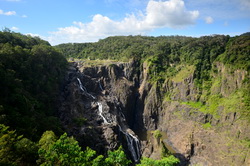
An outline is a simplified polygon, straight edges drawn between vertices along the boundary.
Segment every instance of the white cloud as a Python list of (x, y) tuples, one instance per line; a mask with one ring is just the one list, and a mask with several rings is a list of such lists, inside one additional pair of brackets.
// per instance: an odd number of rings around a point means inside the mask
[(14, 26), (10, 29), (14, 31), (20, 30), (19, 29), (19, 28)]
[(41, 39), (49, 41), (48, 40), (49, 38), (38, 34), (30, 33), (26, 33), (25, 35), (33, 37), (37, 37)]
[(27, 15), (22, 15), (21, 17), (23, 18), (27, 18)]
[(145, 14), (141, 11), (136, 14), (129, 14), (124, 18), (120, 21), (113, 20), (108, 17), (98, 14), (94, 15), (91, 22), (87, 23), (77, 22), (73, 22), (73, 25), (69, 27), (58, 28), (58, 31), (54, 32), (51, 32), (51, 36), (46, 39), (53, 44), (56, 44), (64, 42), (83, 42), (96, 41), (101, 38), (114, 35), (130, 35), (143, 34), (156, 28), (183, 28), (187, 26), (195, 24), (195, 20), (199, 17), (199, 11), (188, 11), (185, 7), (184, 0), (178, 0), (160, 1), (150, 0), (147, 5)]
[(40, 35), (39, 34), (27, 33), (26, 35), (34, 37), (40, 37)]
[(212, 17), (209, 16), (205, 18), (205, 22), (208, 24), (212, 24), (213, 22), (214, 21)]
[(0, 9), (0, 15), (6, 15), (7, 16), (16, 15), (16, 12), (14, 11), (10, 11), (4, 12), (4, 11)]
[(184, 1), (180, 0), (173, 0), (162, 2), (164, 1), (159, 1), (159, 2), (151, 0), (148, 4), (146, 11), (147, 11), (146, 20), (145, 20), (147, 24), (152, 26), (155, 27), (162, 27), (179, 28), (184, 27), (191, 24), (194, 24), (194, 22), (199, 15), (199, 11), (186, 11)]
[(247, 9), (249, 12), (250, 8), (250, 0), (240, 0), (240, 4), (242, 8), (243, 9)]

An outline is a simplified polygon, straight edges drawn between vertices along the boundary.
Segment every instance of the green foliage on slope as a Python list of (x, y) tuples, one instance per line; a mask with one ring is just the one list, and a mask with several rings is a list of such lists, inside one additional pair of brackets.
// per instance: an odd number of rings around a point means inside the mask
[[(47, 42), (37, 37), (28, 36), (12, 32), (7, 29), (0, 33), (0, 104), (0, 165), (74, 165), (119, 166), (128, 165), (132, 162), (127, 159), (125, 154), (121, 147), (114, 151), (109, 151), (105, 157), (88, 148), (83, 151), (75, 139), (64, 134), (60, 138), (56, 138), (62, 131), (58, 120), (55, 115), (55, 110), (56, 100), (62, 79), (66, 70), (67, 64), (65, 57)], [(126, 46), (118, 40), (114, 40), (119, 47), (112, 47), (104, 39), (102, 42), (103, 50), (98, 48), (101, 46), (92, 46), (92, 44), (75, 44), (73, 49), (67, 45), (63, 45), (64, 53), (69, 53), (75, 57), (79, 57), (78, 51), (83, 55), (89, 52), (93, 56), (87, 57), (90, 59), (97, 59), (93, 57), (97, 51), (101, 59), (110, 58), (115, 53), (118, 57), (110, 59), (120, 59), (127, 60), (131, 58), (131, 54), (135, 55), (139, 57), (144, 48), (134, 50), (141, 45), (140, 44), (145, 37), (141, 37), (130, 49), (124, 51), (124, 48), (130, 48), (130, 40), (125, 41)], [(85, 123), (85, 119), (76, 119), (74, 123)], [(103, 56), (106, 51), (111, 53)], [(107, 39), (113, 41), (113, 38)], [(88, 50), (81, 51), (86, 48)], [(7, 128), (5, 125), (11, 126)]]
[[(27, 139), (17, 135), (15, 131), (10, 131), (9, 128), (4, 125), (0, 124), (0, 165), (10, 165), (14, 166), (19, 165), (30, 165), (53, 166), (70, 166), (68, 165), (77, 166), (128, 166), (132, 161), (128, 160), (121, 146), (117, 150), (109, 151), (106, 157), (102, 155), (97, 155), (95, 151), (87, 147), (84, 151), (81, 148), (76, 140), (72, 137), (68, 137), (66, 133), (57, 138), (52, 131), (46, 131), (41, 137), (38, 143), (35, 143)], [(159, 160), (154, 160), (147, 158), (143, 158), (138, 166), (144, 166), (148, 165), (151, 166), (153, 165), (172, 166), (178, 163), (180, 161), (172, 155)]]
[(174, 71), (175, 66), (180, 64), (195, 65), (195, 76), (198, 84), (202, 84), (202, 80), (209, 80), (209, 74), (213, 61), (221, 54), (225, 51), (227, 43), (230, 38), (229, 36), (217, 35), (215, 36), (206, 36), (198, 38), (194, 38), (181, 36), (165, 36), (155, 37), (133, 36), (119, 36), (106, 38), (95, 43), (71, 44), (62, 44), (54, 47), (60, 50), (67, 58), (74, 57), (72, 58), (95, 59), (103, 59), (124, 60), (133, 59), (143, 61), (147, 60), (150, 66), (149, 72), (152, 80), (157, 81), (164, 79), (164, 76), (169, 73), (176, 74)]
[[(182, 81), (188, 77), (193, 76), (197, 89), (198, 101), (189, 101), (183, 104), (188, 105), (194, 109), (213, 116), (215, 118), (219, 118), (218, 109), (223, 107), (227, 112), (241, 112), (241, 117), (250, 121), (250, 90), (249, 85), (250, 59), (250, 39), (249, 35), (244, 35), (231, 38), (228, 36), (219, 35), (196, 38), (178, 36), (160, 37), (124, 36), (110, 37), (95, 43), (71, 44), (65, 44), (59, 45), (53, 48), (45, 41), (37, 37), (26, 36), (21, 34), (12, 32), (8, 30), (4, 30), (0, 35), (0, 123), (6, 124), (17, 131), (11, 131), (4, 125), (0, 125), (0, 165), (33, 165), (37, 164), (50, 165), (66, 165), (70, 164), (79, 165), (86, 163), (85, 165), (127, 165), (131, 162), (127, 160), (124, 153), (120, 148), (116, 151), (108, 153), (108, 156), (96, 155), (94, 151), (90, 149), (82, 151), (77, 142), (73, 138), (62, 135), (58, 140), (56, 136), (62, 133), (59, 123), (55, 115), (55, 103), (61, 81), (67, 66), (66, 58), (99, 59), (106, 59), (120, 61), (127, 61), (130, 59), (148, 63), (149, 68), (148, 72), (151, 82), (158, 86), (162, 86), (167, 80), (178, 82)], [(214, 78), (213, 75), (218, 74), (215, 63), (222, 63), (232, 70), (232, 74), (237, 70), (244, 70), (249, 73), (244, 79), (243, 87), (239, 88), (227, 95), (223, 96), (217, 91), (221, 86), (223, 80), (222, 76)], [(178, 162), (176, 158), (171, 157), (156, 161), (151, 159), (143, 158), (140, 165), (173, 165)], [(53, 130), (56, 134), (49, 132), (44, 133), (38, 144), (36, 142), (45, 130)], [(211, 124), (208, 122), (202, 126), (207, 129), (212, 128)], [(76, 119), (75, 123), (84, 123), (84, 119)], [(168, 92), (168, 101), (172, 94)]]
[(81, 148), (76, 140), (72, 137), (68, 137), (66, 133), (57, 138), (52, 131), (47, 131), (43, 134), (38, 143), (35, 143), (26, 138), (17, 135), (16, 131), (10, 131), (9, 128), (4, 125), (0, 124), (0, 165), (10, 165), (14, 166), (19, 165), (31, 165), (54, 166), (70, 166), (68, 165), (77, 166), (127, 166), (131, 161), (127, 159), (122, 147), (120, 147), (114, 151), (109, 151), (107, 156), (97, 155), (95, 151), (87, 147), (83, 152)]
[[(63, 51), (64, 56), (68, 58), (76, 56), (77, 58), (90, 59), (104, 59), (123, 60), (134, 59), (147, 64), (149, 77), (152, 84), (158, 81), (157, 85), (162, 86), (167, 79), (178, 83), (190, 77), (195, 80), (195, 86), (197, 87), (197, 102), (201, 102), (204, 104), (199, 108), (195, 108), (207, 114), (212, 114), (215, 118), (219, 118), (218, 109), (222, 107), (229, 112), (235, 111), (241, 113), (243, 118), (250, 119), (249, 97), (250, 92), (249, 87), (250, 57), (250, 36), (246, 33), (240, 36), (232, 37), (221, 35), (205, 36), (197, 38), (178, 36), (145, 37), (143, 36), (119, 36), (106, 38), (95, 43), (79, 44), (65, 44), (56, 46), (56, 48)], [(230, 70), (231, 74), (238, 70), (244, 70), (248, 72), (246, 76), (242, 87), (235, 92), (231, 92), (232, 94), (226, 97), (221, 95), (219, 92), (216, 95), (215, 91), (219, 91), (221, 87), (223, 81), (230, 81), (223, 79), (224, 76), (215, 75), (219, 72), (218, 71), (216, 63), (222, 63)], [(189, 103), (196, 102), (196, 101), (190, 101)], [(174, 94), (168, 94), (169, 97)], [(244, 103), (242, 104), (235, 104), (237, 103)], [(72, 55), (72, 51), (75, 53)]]
[(162, 158), (161, 160), (155, 160), (148, 158), (143, 157), (145, 158), (142, 158), (140, 165), (139, 163), (138, 166), (173, 166), (179, 163), (179, 160), (172, 155), (171, 156)]
[(240, 36), (231, 38), (227, 44), (226, 49), (226, 51), (219, 57), (222, 62), (226, 64), (231, 65), (235, 68), (233, 69), (243, 69), (249, 71), (250, 71), (250, 36), (244, 35), (242, 36)]
[(55, 104), (57, 95), (59, 91), (59, 85), (64, 75), (67, 64), (67, 62), (65, 58), (45, 41), (35, 37), (27, 36), (5, 30), (6, 31), (0, 32), (0, 79), (0, 122), (10, 126), (12, 129), (16, 129), (18, 133), (24, 135), (29, 138), (35, 140), (46, 130), (53, 130), (59, 133), (61, 129), (56, 117), (55, 116)]

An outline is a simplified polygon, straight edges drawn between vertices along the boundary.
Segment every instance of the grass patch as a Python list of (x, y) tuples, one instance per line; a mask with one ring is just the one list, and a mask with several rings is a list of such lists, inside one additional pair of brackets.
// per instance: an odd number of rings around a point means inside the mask
[(202, 124), (202, 126), (204, 129), (208, 129), (212, 128), (212, 126), (210, 122), (206, 122), (208, 123)]
[(171, 155), (173, 154), (169, 151), (171, 150), (168, 150), (164, 143), (163, 144), (163, 140), (161, 143), (162, 147), (161, 152), (161, 158), (168, 157)]
[(197, 102), (190, 101), (186, 102), (182, 102), (181, 104), (183, 104), (191, 106), (193, 108), (201, 109), (204, 105), (200, 102)]
[(244, 95), (242, 91), (236, 91), (229, 96), (227, 97), (223, 97), (220, 95), (214, 94), (216, 95), (209, 95), (207, 100), (206, 104), (204, 104), (200, 102), (193, 102), (191, 101), (187, 102), (183, 102), (180, 104), (184, 104), (189, 106), (197, 111), (198, 111), (202, 112), (206, 114), (210, 114), (214, 116), (214, 118), (220, 118), (220, 116), (218, 112), (219, 107), (222, 107), (224, 113), (237, 112), (241, 112), (246, 109), (243, 102), (244, 98)]
[(166, 101), (172, 101), (171, 98), (171, 93), (170, 92), (166, 92), (164, 95), (163, 100)]
[(216, 94), (220, 93), (220, 89), (218, 88), (220, 88), (222, 84), (221, 79), (218, 75), (217, 77), (219, 78), (213, 80), (213, 82), (211, 88), (211, 92), (212, 94)]
[(214, 118), (220, 118), (220, 116), (217, 111), (221, 100), (221, 97), (218, 95), (211, 95), (208, 100), (206, 104), (204, 104), (200, 102), (191, 102), (193, 101), (185, 102), (180, 103), (183, 104), (190, 106), (190, 107), (196, 109), (194, 110), (198, 111), (202, 112), (206, 114), (210, 114), (214, 116)]
[(231, 94), (231, 95), (227, 97), (222, 99), (221, 104), (221, 106), (223, 106), (225, 111), (228, 113), (231, 112), (239, 112), (244, 109), (244, 105), (243, 101), (244, 99), (244, 95), (242, 91), (236, 91), (236, 92)]
[(81, 64), (85, 67), (101, 66), (105, 65), (109, 66), (110, 65), (112, 66), (113, 64), (120, 63), (121, 61), (106, 59), (105, 60), (99, 59), (93, 60), (87, 59), (83, 59), (69, 58), (68, 61), (71, 62), (77, 62)]
[(155, 130), (154, 132), (154, 136), (156, 139), (160, 139), (162, 136), (161, 132), (159, 130)]
[(195, 68), (196, 67), (192, 65), (190, 66), (185, 66), (181, 68), (181, 70), (171, 79), (175, 82), (180, 82), (184, 80), (184, 79), (189, 77), (190, 75), (194, 73)]
[(113, 64), (118, 63), (118, 61), (112, 60), (102, 60), (96, 59), (98, 60), (84, 60), (82, 61), (84, 66), (87, 67), (95, 66), (99, 66), (108, 65), (106, 66), (111, 65), (112, 67)]

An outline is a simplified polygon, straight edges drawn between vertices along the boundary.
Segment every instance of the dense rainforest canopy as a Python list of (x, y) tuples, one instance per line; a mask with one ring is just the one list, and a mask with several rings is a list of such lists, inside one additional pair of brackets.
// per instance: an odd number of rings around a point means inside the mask
[[(152, 82), (163, 83), (167, 77), (175, 77), (180, 70), (185, 69), (195, 71), (196, 86), (203, 90), (209, 89), (212, 85), (211, 78), (212, 80), (211, 71), (215, 72), (214, 62), (220, 62), (231, 66), (232, 70), (239, 69), (243, 69), (250, 72), (250, 37), (248, 33), (240, 36), (232, 37), (221, 35), (206, 36), (198, 38), (175, 36), (146, 37), (142, 36), (120, 36), (107, 38), (95, 43), (75, 43), (63, 44), (53, 47), (47, 42), (37, 37), (33, 37), (12, 32), (8, 30), (3, 30), (0, 34), (0, 135), (0, 165), (33, 165), (37, 164), (46, 165), (82, 165), (83, 162), (86, 165), (128, 165), (131, 161), (128, 160), (121, 147), (115, 152), (110, 152), (105, 157), (88, 148), (83, 151), (76, 141), (73, 137), (68, 137), (64, 132), (56, 115), (57, 100), (64, 75), (67, 69), (67, 59), (73, 58), (80, 59), (110, 59), (120, 61), (127, 61), (131, 59), (138, 61), (142, 64), (146, 61), (149, 65), (149, 72)], [(143, 158), (140, 165), (175, 165), (179, 160), (170, 155), (168, 158), (156, 161), (147, 158)], [(243, 88), (245, 107), (242, 113), (250, 122), (250, 100), (249, 83)], [(249, 82), (249, 77), (244, 81)]]
[(249, 57), (249, 40), (250, 36), (246, 33), (240, 36), (233, 37), (221, 35), (204, 36), (199, 38), (195, 38), (182, 36), (164, 36), (156, 37), (134, 36), (123, 36), (109, 37), (98, 42), (94, 43), (75, 43), (61, 44), (54, 47), (59, 49), (66, 58), (95, 59), (101, 59), (124, 60), (135, 59), (144, 60), (151, 57), (154, 57), (163, 62), (168, 66), (171, 64), (185, 63), (194, 64), (201, 67), (206, 68), (203, 64), (209, 67), (213, 61), (218, 60), (227, 64), (234, 64), (235, 67), (250, 70)]
[(175, 75), (177, 72), (177, 65), (193, 65), (195, 68), (195, 76), (197, 85), (201, 86), (202, 82), (210, 80), (210, 72), (213, 66), (213, 62), (221, 62), (227, 65), (231, 65), (235, 69), (242, 69), (250, 71), (250, 37), (248, 33), (246, 33), (239, 36), (233, 37), (221, 35), (204, 36), (199, 38), (195, 38), (182, 36), (164, 36), (156, 37), (134, 36), (123, 36), (109, 37), (98, 42), (94, 43), (74, 43), (62, 44), (55, 46), (67, 58), (94, 59), (110, 59), (120, 61), (127, 61), (131, 59), (138, 60), (142, 62), (146, 61), (150, 63), (150, 72), (153, 80), (163, 80), (167, 77)]
[(14, 33), (7, 31), (0, 32), (0, 89), (1, 93), (0, 98), (0, 105), (1, 117), (0, 122), (5, 124), (16, 130), (18, 134), (22, 134), (33, 140), (37, 140), (45, 130), (54, 130), (56, 133), (60, 133), (60, 127), (56, 118), (55, 117), (55, 104), (59, 88), (59, 83), (61, 82), (66, 70), (67, 63), (66, 59), (47, 42), (37, 37), (26, 36), (18, 33)]

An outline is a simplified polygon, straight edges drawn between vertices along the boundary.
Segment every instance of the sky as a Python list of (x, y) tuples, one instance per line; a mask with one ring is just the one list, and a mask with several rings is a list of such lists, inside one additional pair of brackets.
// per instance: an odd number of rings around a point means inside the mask
[(149, 36), (159, 36), (180, 35), (197, 37), (206, 35), (223, 34), (232, 36), (239, 35), (246, 32), (250, 32), (250, 0), (0, 0), (0, 30), (7, 28), (13, 31), (28, 35), (37, 36), (48, 41), (53, 45), (64, 43), (72, 43), (95, 42), (110, 36), (142, 35)]

